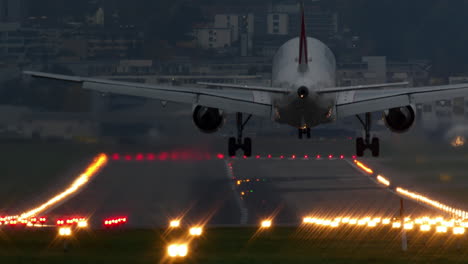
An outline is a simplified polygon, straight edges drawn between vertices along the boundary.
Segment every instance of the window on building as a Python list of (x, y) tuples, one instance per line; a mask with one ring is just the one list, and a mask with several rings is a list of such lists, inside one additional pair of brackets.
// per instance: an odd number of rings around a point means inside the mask
[(273, 20), (279, 20), (279, 15), (278, 14), (274, 14), (273, 16)]
[(274, 23), (273, 21), (273, 26), (276, 27), (277, 27), (279, 26), (279, 22), (275, 21)]

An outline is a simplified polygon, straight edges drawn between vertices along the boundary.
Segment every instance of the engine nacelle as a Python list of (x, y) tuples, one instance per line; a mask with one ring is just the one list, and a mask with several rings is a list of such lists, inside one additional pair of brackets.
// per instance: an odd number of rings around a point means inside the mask
[(225, 122), (225, 118), (224, 114), (220, 109), (201, 106), (196, 106), (193, 111), (193, 119), (194, 123), (200, 131), (210, 134), (216, 132), (223, 126)]
[(415, 112), (412, 106), (404, 106), (406, 107), (393, 108), (384, 112), (384, 118), (386, 126), (393, 132), (398, 133), (403, 133), (407, 131), (411, 128), (414, 123), (415, 119)]

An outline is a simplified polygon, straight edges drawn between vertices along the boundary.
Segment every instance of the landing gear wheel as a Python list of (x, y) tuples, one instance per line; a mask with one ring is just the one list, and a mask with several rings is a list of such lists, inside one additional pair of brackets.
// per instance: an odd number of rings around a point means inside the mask
[(246, 157), (250, 157), (252, 154), (252, 139), (248, 138), (243, 139), (243, 131), (246, 125), (249, 121), (253, 115), (249, 115), (245, 121), (242, 113), (237, 113), (236, 115), (237, 137), (238, 138), (231, 137), (228, 141), (228, 155), (231, 157), (237, 156), (236, 155), (237, 150), (241, 149), (243, 150)]
[(358, 157), (362, 157), (364, 156), (364, 152), (365, 148), (364, 139), (362, 138), (357, 138), (356, 141), (356, 154)]
[(358, 115), (356, 115), (356, 116), (362, 125), (364, 129), (365, 134), (365, 138), (364, 139), (361, 137), (356, 139), (356, 154), (359, 158), (363, 156), (366, 149), (370, 149), (373, 157), (379, 157), (380, 153), (380, 148), (379, 139), (375, 137), (371, 139), (371, 121), (372, 121), (371, 117), (371, 113), (365, 113), (365, 119), (363, 119)]
[(228, 145), (228, 153), (229, 157), (232, 157), (236, 156), (237, 147), (236, 143), (236, 139), (234, 137), (230, 137), (232, 138), (229, 138)]
[(251, 157), (252, 155), (252, 140), (249, 138), (245, 138), (243, 149), (244, 151), (244, 155), (247, 157)]
[(311, 129), (309, 128), (299, 128), (298, 131), (298, 137), (299, 139), (303, 139), (303, 135), (306, 135), (309, 140), (311, 137)]
[(379, 139), (377, 138), (373, 138), (372, 141), (372, 143), (370, 147), (372, 152), (372, 156), (375, 157), (379, 157), (380, 153), (380, 148)]

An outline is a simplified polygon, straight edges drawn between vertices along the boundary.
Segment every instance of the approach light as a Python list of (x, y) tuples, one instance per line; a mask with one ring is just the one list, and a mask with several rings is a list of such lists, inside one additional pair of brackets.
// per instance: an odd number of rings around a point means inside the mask
[(447, 231), (447, 227), (445, 226), (437, 226), (436, 228), (436, 232), (439, 233), (446, 233)]
[(425, 232), (430, 231), (431, 227), (430, 225), (424, 224), (420, 226), (420, 231)]
[(270, 220), (265, 220), (261, 222), (261, 228), (265, 228), (267, 229), (271, 227), (272, 225), (272, 221)]
[(171, 228), (175, 228), (180, 227), (180, 220), (173, 220), (171, 221), (170, 222), (170, 226)]
[(201, 236), (203, 232), (203, 227), (192, 227), (191, 229), (190, 227), (189, 234), (192, 236)]
[(61, 227), (58, 232), (59, 236), (63, 237), (67, 237), (71, 236), (72, 232), (70, 227)]
[(167, 251), (167, 252), (169, 256), (174, 258), (177, 257), (186, 257), (188, 254), (188, 245), (186, 244), (172, 244), (168, 246)]
[(463, 227), (457, 226), (459, 227), (454, 227), (453, 230), (453, 234), (456, 235), (463, 235), (465, 232), (465, 228)]
[(87, 228), (88, 226), (88, 222), (85, 220), (81, 220), (77, 223), (77, 227), (80, 228)]

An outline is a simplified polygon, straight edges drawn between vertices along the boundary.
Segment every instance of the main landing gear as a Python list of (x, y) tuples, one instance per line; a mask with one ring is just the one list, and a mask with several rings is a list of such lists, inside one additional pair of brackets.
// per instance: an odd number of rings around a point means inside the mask
[(243, 114), (241, 113), (237, 113), (236, 117), (237, 129), (237, 139), (233, 137), (229, 138), (228, 147), (228, 153), (230, 157), (232, 157), (236, 156), (236, 154), (237, 150), (241, 149), (244, 151), (244, 155), (247, 157), (251, 157), (252, 153), (252, 139), (248, 138), (243, 139), (243, 131), (245, 127), (253, 115), (249, 115), (245, 121), (243, 119)]
[(364, 156), (364, 152), (366, 149), (370, 149), (373, 157), (378, 157), (380, 154), (380, 143), (379, 138), (375, 137), (371, 140), (370, 136), (371, 124), (371, 113), (366, 113), (365, 116), (365, 120), (364, 120), (358, 115), (356, 115), (356, 116), (364, 128), (365, 132), (365, 138), (360, 137), (356, 139), (356, 154), (359, 158), (360, 157)]
[(298, 131), (298, 137), (299, 139), (303, 139), (303, 135), (305, 134), (309, 140), (311, 137), (311, 129), (309, 128), (299, 128)]

